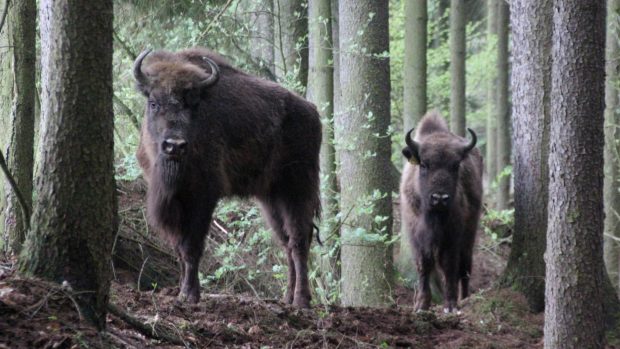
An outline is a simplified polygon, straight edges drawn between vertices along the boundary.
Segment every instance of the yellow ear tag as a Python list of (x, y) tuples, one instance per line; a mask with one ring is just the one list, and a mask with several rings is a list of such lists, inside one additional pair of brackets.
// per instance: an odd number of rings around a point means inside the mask
[(419, 165), (419, 162), (417, 160), (415, 156), (411, 156), (408, 160), (410, 164), (415, 165)]

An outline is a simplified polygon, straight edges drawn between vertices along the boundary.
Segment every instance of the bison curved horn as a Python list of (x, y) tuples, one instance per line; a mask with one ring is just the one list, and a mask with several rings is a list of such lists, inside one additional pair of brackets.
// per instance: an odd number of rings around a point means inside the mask
[(471, 135), (471, 140), (469, 144), (465, 146), (464, 151), (464, 153), (466, 153), (473, 149), (475, 146), (477, 142), (477, 136), (475, 132), (470, 128), (467, 128), (467, 129)]
[(200, 88), (204, 88), (209, 87), (215, 84), (219, 79), (220, 75), (220, 71), (219, 67), (216, 62), (211, 59), (210, 58), (205, 56), (203, 59), (210, 67), (211, 68), (211, 72), (210, 76), (199, 83), (198, 83), (197, 87)]
[(412, 140), (411, 135), (411, 134), (414, 130), (413, 127), (412, 129), (408, 131), (405, 137), (405, 141), (408, 147), (409, 147), (413, 150), (416, 150), (417, 152), (418, 144), (414, 141)]
[(151, 51), (151, 49), (147, 49), (143, 51), (142, 51), (135, 61), (133, 69), (134, 77), (138, 83), (139, 83), (146, 86), (149, 84), (149, 81), (145, 74), (142, 71), (141, 67), (144, 59)]

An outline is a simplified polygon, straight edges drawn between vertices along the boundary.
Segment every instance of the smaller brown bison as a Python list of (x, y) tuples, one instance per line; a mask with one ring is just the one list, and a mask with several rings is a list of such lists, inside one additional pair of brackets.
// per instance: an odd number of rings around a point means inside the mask
[(256, 198), (262, 207), (263, 213), (285, 250), (288, 264), (288, 283), (285, 301), (301, 307), (310, 307), (310, 297), (307, 262), (313, 230), (313, 220), (320, 215), (319, 186), (319, 155), (321, 140), (321, 122), (316, 108), (304, 99), (274, 83), (250, 75), (232, 66), (217, 54), (203, 48), (193, 48), (174, 53), (165, 51), (144, 51), (134, 63), (134, 73), (138, 89), (146, 98), (145, 114), (137, 156), (147, 182), (147, 218), (150, 225), (170, 240), (181, 260), (180, 299), (196, 303), (199, 299), (198, 267), (213, 212), (220, 198), (233, 196)]
[(474, 242), (481, 210), (482, 186), (482, 160), (479, 150), (475, 147), (477, 138), (475, 133), (468, 129), (473, 139), (469, 141), (450, 132), (443, 118), (436, 112), (429, 112), (419, 123), (415, 140), (410, 139), (413, 129), (408, 132), (405, 139), (407, 146), (401, 151), (408, 160), (403, 172), (400, 190), (402, 223), (412, 242), (419, 282), (415, 305), (415, 310), (426, 310), (430, 307), (431, 297), (429, 279), (437, 263), (444, 275), (444, 312), (456, 311), (458, 293), (458, 283), (461, 282), (461, 298), (467, 297), (469, 292), (469, 281), (472, 265), (472, 255)]

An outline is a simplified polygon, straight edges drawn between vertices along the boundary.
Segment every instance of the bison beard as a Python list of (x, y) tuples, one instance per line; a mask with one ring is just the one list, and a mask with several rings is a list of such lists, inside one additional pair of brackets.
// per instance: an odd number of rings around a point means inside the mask
[(158, 163), (156, 167), (159, 170), (161, 178), (163, 182), (170, 190), (174, 191), (177, 185), (179, 185), (181, 172), (181, 163), (175, 160), (161, 159)]

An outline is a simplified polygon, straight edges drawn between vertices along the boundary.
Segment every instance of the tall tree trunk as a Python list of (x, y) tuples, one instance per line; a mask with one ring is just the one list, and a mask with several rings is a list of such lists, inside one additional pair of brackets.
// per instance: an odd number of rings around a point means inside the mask
[[(13, 67), (15, 80), (13, 94), (14, 98), (8, 153), (6, 157), (9, 169), (13, 176), (29, 210), (32, 205), (32, 196), (34, 137), (35, 96), (36, 90), (35, 78), (36, 48), (36, 0), (13, 0), (12, 8), (10, 12), (9, 21), (12, 25), (13, 59)], [(27, 227), (23, 225), (23, 213), (15, 194), (10, 189), (9, 203), (7, 214), (6, 226), (13, 253), (18, 254), (24, 241)]]
[(274, 80), (276, 72), (275, 68), (274, 31), (274, 0), (267, 0), (259, 2), (251, 1), (250, 5), (252, 13), (251, 23), (253, 24), (253, 37), (251, 49), (253, 57), (258, 60), (263, 70), (262, 76)]
[[(427, 105), (427, 27), (428, 18), (427, 0), (410, 0), (405, 3), (405, 63), (403, 80), (404, 88), (404, 130), (406, 131), (416, 126), (421, 117), (426, 113)], [(400, 250), (398, 261), (399, 274), (412, 281), (415, 276), (414, 263), (409, 235), (405, 230), (401, 230)]]
[[(10, 5), (9, 0), (0, 1), (0, 21), (2, 21), (2, 16), (5, 16), (4, 24), (0, 30), (0, 151), (7, 155), (11, 126), (10, 124), (13, 105), (13, 98), (14, 78), (12, 52), (11, 49), (12, 45), (11, 24), (6, 22), (6, 18), (10, 9), (5, 6)], [(0, 175), (0, 232), (2, 232), (0, 247), (4, 250), (8, 251), (10, 247), (8, 236), (4, 234), (7, 215), (7, 190), (9, 186), (3, 175)], [(3, 15), (6, 8), (7, 14)]]
[(276, 14), (275, 23), (275, 39), (276, 37), (275, 54), (276, 74), (279, 79), (286, 82), (298, 92), (303, 93), (307, 85), (308, 69), (308, 22), (306, 0), (274, 0), (274, 10)]
[(550, 129), (548, 227), (547, 233), (545, 311), (545, 348), (603, 348), (604, 342), (603, 299), (604, 294), (603, 229), (604, 212), (603, 203), (604, 103), (605, 5), (603, 1), (562, 0), (554, 2), (554, 19), (552, 58), (551, 118)]
[[(334, 108), (333, 99), (334, 82), (332, 37), (332, 32), (331, 24), (332, 20), (330, 0), (309, 0), (309, 72), (307, 98), (317, 105), (322, 120), (323, 132), (321, 151), (321, 172), (322, 230), (322, 235), (330, 250), (334, 248), (336, 240), (332, 234), (337, 225), (336, 216), (338, 212), (336, 166), (335, 156), (333, 112)], [(323, 264), (327, 268), (323, 268), (326, 273), (339, 270), (337, 259), (327, 258), (327, 265)], [(336, 256), (333, 250), (330, 256)]]
[(450, 17), (450, 61), (451, 83), (450, 110), (450, 127), (451, 131), (460, 136), (465, 136), (466, 102), (466, 73), (465, 69), (466, 47), (466, 21), (464, 5), (464, 0), (451, 0)]
[(497, 125), (497, 170), (501, 175), (498, 181), (497, 200), (496, 199), (497, 209), (504, 210), (508, 208), (509, 203), (510, 181), (510, 174), (505, 172), (506, 167), (510, 165), (511, 152), (510, 145), (510, 114), (508, 106), (509, 104), (509, 54), (508, 42), (509, 38), (509, 6), (507, 2), (503, 0), (498, 0), (497, 11), (497, 100), (497, 111), (496, 115)]
[(392, 165), (390, 160), (391, 150), (388, 128), (390, 123), (390, 87), (389, 58), (385, 56), (389, 49), (388, 20), (388, 2), (371, 0), (341, 0), (339, 5), (340, 23), (340, 76), (342, 92), (342, 114), (335, 120), (337, 145), (341, 163), (340, 180), (341, 188), (348, 188), (341, 193), (341, 210), (347, 217), (342, 229), (342, 260), (343, 278), (342, 303), (351, 306), (380, 306), (389, 302), (392, 285), (392, 246), (384, 242), (390, 238), (392, 222), (391, 178), (384, 173)]
[(608, 0), (606, 52), (606, 77), (605, 98), (606, 102), (605, 117), (605, 172), (604, 191), (605, 213), (605, 232), (604, 253), (607, 270), (612, 283), (616, 289), (620, 291), (620, 242), (613, 238), (620, 239), (620, 222), (619, 218), (620, 210), (620, 199), (619, 186), (620, 176), (619, 172), (620, 166), (620, 154), (616, 141), (617, 135), (616, 128), (620, 121), (616, 111), (618, 107), (618, 90), (615, 86), (618, 82), (620, 65), (618, 60), (620, 56), (620, 49), (618, 43), (619, 27), (618, 16), (620, 12), (620, 0)]
[[(487, 172), (487, 196), (490, 197), (489, 192), (491, 188), (491, 184), (497, 178), (497, 129), (496, 125), (497, 91), (497, 77), (495, 69), (490, 69), (490, 75), (488, 83), (486, 101), (487, 104), (486, 109), (487, 113), (486, 128), (486, 156), (485, 160)], [(498, 0), (487, 0), (487, 43), (491, 52), (497, 52), (497, 16)]]
[(517, 290), (523, 293), (533, 311), (542, 311), (544, 307), (545, 267), (543, 256), (546, 244), (547, 215), (549, 131), (551, 81), (552, 3), (547, 1), (527, 0), (514, 0), (509, 3), (512, 24), (513, 70), (512, 78), (513, 108), (512, 116), (514, 151), (514, 192), (515, 220), (511, 252), (500, 284)]
[(40, 170), (37, 175), (37, 198), (34, 209), (32, 230), (28, 235), (21, 256), (19, 269), (21, 273), (41, 277), (60, 283), (67, 282), (77, 293), (75, 297), (84, 316), (100, 328), (104, 328), (111, 276), (111, 250), (116, 227), (116, 205), (113, 160), (112, 53), (113, 8), (112, 0), (40, 0), (42, 51), (43, 119), (45, 123)]

